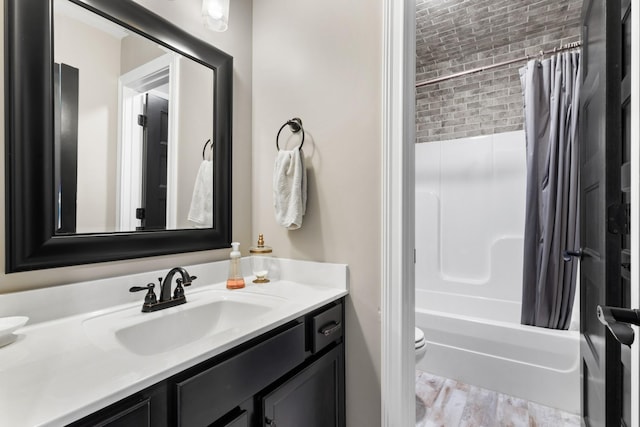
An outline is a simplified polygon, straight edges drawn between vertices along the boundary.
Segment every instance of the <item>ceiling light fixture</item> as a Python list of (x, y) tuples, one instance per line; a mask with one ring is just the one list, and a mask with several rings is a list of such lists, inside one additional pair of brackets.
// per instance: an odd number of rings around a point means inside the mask
[(229, 0), (203, 0), (202, 7), (202, 15), (205, 26), (215, 31), (222, 32), (226, 31), (228, 27), (229, 5)]

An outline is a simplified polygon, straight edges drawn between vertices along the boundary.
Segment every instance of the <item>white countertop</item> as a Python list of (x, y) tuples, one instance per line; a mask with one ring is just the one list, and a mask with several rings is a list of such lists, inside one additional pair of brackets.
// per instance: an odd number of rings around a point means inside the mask
[[(17, 331), (18, 340), (0, 349), (0, 426), (58, 426), (72, 422), (199, 363), (347, 294), (347, 265), (277, 259), (270, 284), (253, 284), (250, 277), (245, 277), (246, 288), (230, 292), (225, 287), (227, 261), (185, 267), (190, 274), (199, 276), (193, 285), (185, 290), (187, 301), (190, 295), (194, 301), (214, 288), (217, 294), (223, 293), (281, 299), (274, 309), (253, 319), (246, 319), (233, 329), (154, 355), (139, 355), (117, 346), (104, 345), (95, 337), (90, 337), (83, 325), (85, 321), (110, 311), (142, 306), (144, 292), (135, 294), (133, 303), (127, 287), (153, 282), (168, 270), (39, 290), (0, 295), (0, 316), (29, 315), (31, 323)], [(189, 302), (181, 306), (162, 310), (166, 312), (188, 309)], [(160, 312), (139, 314), (141, 321)], [(248, 271), (247, 259), (243, 259), (243, 271)], [(162, 330), (157, 330), (158, 339), (162, 339)], [(120, 297), (106, 297), (118, 292)]]

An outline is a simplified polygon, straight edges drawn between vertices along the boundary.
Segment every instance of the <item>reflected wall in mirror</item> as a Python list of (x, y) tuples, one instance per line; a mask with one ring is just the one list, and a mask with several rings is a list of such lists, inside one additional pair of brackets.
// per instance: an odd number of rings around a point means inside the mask
[(10, 272), (228, 247), (231, 234), (231, 145), (232, 57), (185, 32), (131, 0), (6, 0), (5, 26), (6, 160), (6, 272)]
[[(212, 227), (212, 199), (213, 167), (207, 167), (200, 173), (210, 173), (204, 193), (194, 189), (201, 162), (211, 160), (201, 158), (202, 146), (213, 138), (213, 94), (214, 70), (66, 0), (54, 0), (54, 62), (76, 78), (65, 85), (64, 72), (54, 75), (59, 88), (55, 90), (56, 126), (56, 233), (92, 233)], [(76, 128), (71, 132), (57, 120), (59, 116), (64, 123), (74, 122)], [(62, 101), (75, 93), (76, 104)]]

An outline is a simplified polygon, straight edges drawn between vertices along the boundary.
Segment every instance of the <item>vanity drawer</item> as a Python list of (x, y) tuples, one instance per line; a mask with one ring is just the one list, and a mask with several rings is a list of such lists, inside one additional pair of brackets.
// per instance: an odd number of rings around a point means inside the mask
[(305, 358), (304, 339), (304, 324), (299, 323), (280, 333), (202, 372), (176, 384), (177, 411), (178, 425), (182, 427), (207, 426), (224, 415), (236, 406), (238, 402), (244, 401), (303, 362)]
[(310, 327), (309, 335), (311, 340), (311, 351), (314, 353), (318, 352), (331, 343), (337, 341), (343, 337), (343, 306), (341, 302), (333, 306), (311, 316), (309, 321)]

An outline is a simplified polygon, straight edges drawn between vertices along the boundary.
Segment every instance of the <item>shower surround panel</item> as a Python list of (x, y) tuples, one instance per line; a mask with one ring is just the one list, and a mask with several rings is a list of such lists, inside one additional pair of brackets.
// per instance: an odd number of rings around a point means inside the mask
[(418, 262), (416, 268), (416, 288), (505, 300), (519, 304), (521, 297), (521, 286), (524, 224), (526, 173), (524, 133), (521, 131), (426, 144), (416, 145), (416, 247)]
[(574, 331), (559, 331), (520, 325), (524, 220), (525, 208), (525, 139), (523, 131), (416, 145), (416, 325), (424, 331), (427, 342), (427, 355), (418, 365), (418, 369), (574, 413), (579, 413), (579, 334)]

